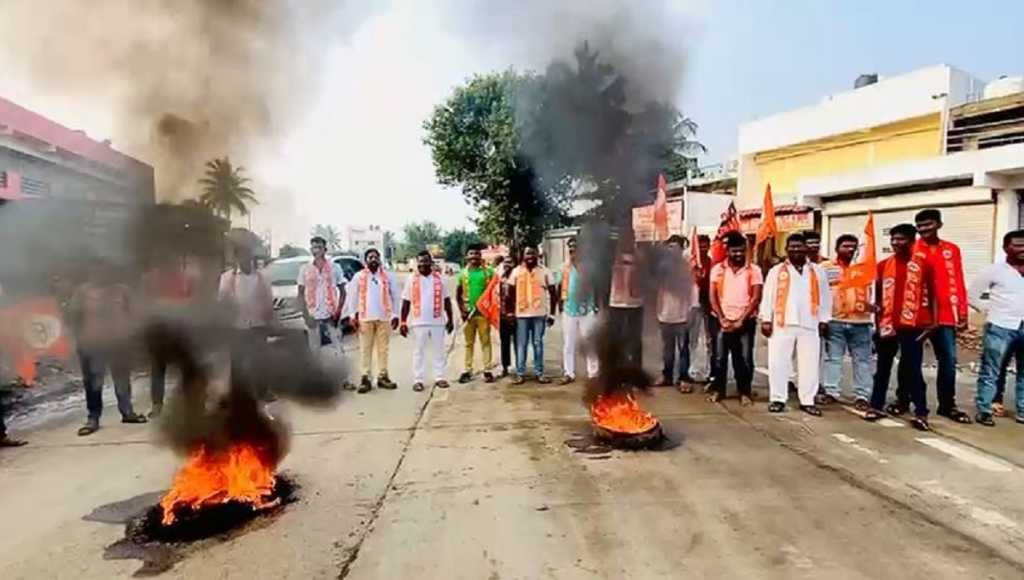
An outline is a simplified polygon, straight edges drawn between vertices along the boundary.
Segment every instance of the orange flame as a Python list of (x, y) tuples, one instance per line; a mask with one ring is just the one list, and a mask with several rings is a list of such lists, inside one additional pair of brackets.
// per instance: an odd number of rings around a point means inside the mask
[(275, 484), (274, 465), (267, 454), (251, 443), (232, 443), (226, 450), (213, 452), (201, 446), (191, 455), (175, 476), (172, 487), (160, 502), (163, 512), (162, 524), (170, 526), (176, 519), (176, 510), (186, 506), (197, 511), (205, 506), (235, 501), (252, 504), (254, 510), (263, 509), (276, 505), (278, 501), (265, 499), (272, 493)]
[(597, 425), (610, 431), (627, 434), (644, 433), (654, 428), (658, 423), (656, 418), (641, 408), (631, 393), (618, 391), (600, 395), (590, 408), (592, 421)]

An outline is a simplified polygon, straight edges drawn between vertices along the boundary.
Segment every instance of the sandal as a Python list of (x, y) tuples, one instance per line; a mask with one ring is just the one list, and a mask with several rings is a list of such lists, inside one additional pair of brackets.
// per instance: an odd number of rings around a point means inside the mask
[(711, 403), (719, 403), (724, 400), (725, 396), (719, 392), (713, 392), (706, 397), (706, 400)]
[(1003, 403), (999, 402), (995, 402), (992, 406), (992, 415), (996, 417), (1006, 417), (1006, 411)]
[(996, 424), (993, 418), (993, 414), (989, 413), (978, 413), (975, 417), (975, 422), (981, 425), (990, 427), (994, 427)]
[(447, 389), (450, 385), (447, 381), (442, 379), (435, 382), (435, 387), (443, 389)]
[(886, 417), (886, 414), (882, 412), (875, 409), (869, 409), (864, 413), (863, 420), (870, 422), (874, 422), (881, 419)]
[(13, 439), (6, 435), (0, 437), (0, 448), (20, 447), (26, 445), (28, 442), (24, 440)]
[(682, 383), (678, 385), (678, 391), (683, 394), (690, 394), (694, 391), (692, 383)]
[(412, 389), (417, 392), (421, 392), (423, 391), (425, 387), (424, 387), (423, 383), (419, 382), (417, 382), (413, 384)]
[(918, 431), (922, 431), (926, 432), (931, 431), (931, 428), (926, 417), (922, 416), (918, 416), (911, 420), (911, 426)]
[(810, 415), (817, 417), (822, 417), (822, 411), (817, 406), (813, 405), (800, 405), (800, 410)]
[(867, 412), (870, 408), (869, 402), (865, 399), (861, 398), (857, 398), (854, 403), (854, 409), (861, 412)]
[(748, 407), (752, 405), (753, 401), (751, 397), (746, 395), (741, 395), (740, 398), (740, 405), (744, 407)]
[(92, 434), (99, 430), (99, 426), (98, 422), (93, 422), (88, 422), (80, 428), (79, 428), (77, 432), (78, 436), (87, 436)]
[(971, 424), (972, 421), (969, 415), (965, 412), (956, 408), (940, 411), (936, 413), (957, 423), (964, 424)]
[(768, 407), (768, 411), (771, 413), (781, 413), (785, 411), (785, 403), (780, 402), (776, 401), (777, 402), (771, 402)]
[(131, 414), (122, 416), (121, 422), (127, 424), (143, 424), (148, 422), (148, 420), (145, 416), (140, 414), (133, 413)]
[(905, 406), (899, 403), (891, 403), (884, 408), (885, 412), (889, 415), (896, 417), (902, 416), (908, 412), (909, 408), (908, 406)]

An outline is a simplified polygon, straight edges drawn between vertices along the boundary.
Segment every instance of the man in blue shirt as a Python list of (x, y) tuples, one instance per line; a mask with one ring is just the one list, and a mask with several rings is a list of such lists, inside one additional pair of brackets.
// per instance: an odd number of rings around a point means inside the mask
[[(577, 239), (571, 237), (566, 244), (570, 259), (561, 268), (559, 309), (563, 315), (563, 363), (564, 375), (560, 382), (562, 385), (571, 383), (576, 379), (575, 358), (581, 341), (586, 340), (593, 330), (596, 323), (596, 307), (593, 291), (580, 274), (579, 267)], [(598, 374), (599, 363), (596, 355), (589, 347), (585, 353), (588, 379), (594, 377)]]

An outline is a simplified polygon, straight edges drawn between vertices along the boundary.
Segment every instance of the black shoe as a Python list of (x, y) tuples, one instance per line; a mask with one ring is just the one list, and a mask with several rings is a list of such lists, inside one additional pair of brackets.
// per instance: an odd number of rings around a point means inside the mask
[(975, 422), (981, 425), (990, 427), (994, 427), (996, 424), (993, 417), (992, 413), (978, 413), (975, 417)]
[(1017, 415), (1015, 421), (1019, 424), (1024, 424), (1024, 415)]
[(472, 376), (470, 372), (466, 371), (459, 376), (458, 381), (461, 384), (465, 384), (471, 382)]
[(785, 403), (780, 402), (776, 401), (769, 404), (768, 409), (770, 413), (781, 413), (785, 411)]
[(444, 379), (440, 379), (435, 382), (435, 387), (442, 389), (446, 389), (450, 386), (448, 382)]
[(885, 407), (885, 412), (890, 415), (898, 417), (906, 414), (909, 410), (909, 406), (899, 402), (894, 402), (896, 403), (891, 403)]
[(789, 392), (794, 393), (798, 391), (796, 384), (792, 381), (788, 381), (787, 384), (787, 388)]
[(423, 391), (425, 387), (424, 387), (423, 383), (419, 382), (417, 382), (413, 384), (412, 389), (417, 392), (421, 392)]
[(857, 398), (854, 403), (854, 408), (858, 411), (863, 412), (867, 412), (870, 408), (869, 402), (865, 399), (861, 398)]
[(484, 382), (487, 383), (492, 383), (495, 381), (495, 377), (491, 372), (487, 371), (486, 370), (483, 374)]
[(833, 404), (837, 402), (837, 398), (829, 394), (825, 393), (820, 393), (815, 396), (815, 402), (819, 405), (827, 406)]
[(874, 409), (868, 409), (865, 413), (863, 417), (864, 420), (870, 422), (875, 422), (887, 416), (881, 411)]
[(131, 414), (122, 416), (122, 423), (131, 424), (143, 424), (148, 422), (147, 418), (140, 414), (133, 413)]
[(817, 406), (813, 405), (800, 405), (800, 410), (810, 415), (818, 417), (822, 416), (822, 412)]
[(98, 419), (88, 419), (85, 424), (78, 430), (77, 434), (80, 436), (87, 436), (92, 434), (99, 430), (100, 427)]
[(392, 390), (397, 389), (397, 384), (390, 380), (386, 374), (383, 374), (378, 377), (377, 383), (377, 387), (381, 389)]
[(5, 434), (0, 437), (0, 448), (20, 447), (25, 445), (29, 442), (22, 440), (14, 439)]
[(931, 431), (931, 428), (926, 416), (917, 416), (911, 420), (911, 425), (915, 430), (926, 432)]
[(364, 375), (361, 379), (357, 392), (361, 394), (367, 393), (371, 391), (373, 386), (371, 381), (368, 375)]
[(957, 408), (953, 407), (954, 408), (937, 411), (937, 415), (947, 418), (957, 423), (964, 424), (969, 424), (972, 422), (970, 417), (968, 414)]

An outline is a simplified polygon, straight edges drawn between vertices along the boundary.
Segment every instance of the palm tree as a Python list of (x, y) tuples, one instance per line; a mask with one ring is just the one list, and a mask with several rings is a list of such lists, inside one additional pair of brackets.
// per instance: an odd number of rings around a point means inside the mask
[(250, 179), (242, 174), (244, 170), (242, 166), (234, 167), (228, 157), (212, 159), (205, 164), (205, 175), (199, 182), (203, 189), (199, 201), (224, 217), (230, 222), (233, 210), (237, 209), (242, 215), (247, 215), (249, 211), (249, 206), (258, 203), (254, 191), (248, 186)]
[(339, 250), (341, 245), (341, 233), (339, 229), (331, 225), (316, 224), (312, 229), (310, 234), (313, 236), (318, 236), (324, 238), (327, 244), (327, 250), (330, 252), (335, 252)]

